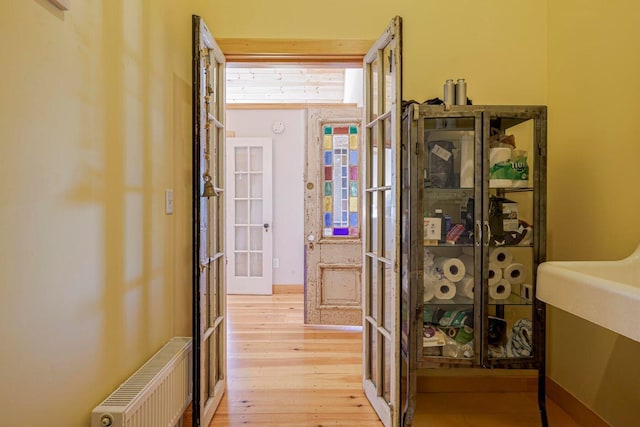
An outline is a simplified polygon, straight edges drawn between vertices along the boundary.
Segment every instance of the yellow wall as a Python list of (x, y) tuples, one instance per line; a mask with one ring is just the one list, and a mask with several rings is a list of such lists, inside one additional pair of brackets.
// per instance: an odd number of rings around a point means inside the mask
[[(640, 159), (640, 139), (638, 129), (640, 114), (640, 58), (637, 53), (640, 42), (640, 5), (632, 0), (581, 2), (576, 0), (548, 1), (549, 123), (549, 258), (559, 260), (619, 259), (630, 254), (640, 241), (640, 230), (634, 222), (640, 215), (640, 169), (636, 164)], [(640, 359), (640, 344), (558, 310), (551, 309), (549, 330), (549, 375), (614, 426), (638, 425), (640, 371), (637, 367)]]
[[(0, 21), (0, 335), (0, 393), (1, 399), (0, 426), (89, 426), (90, 411), (173, 335), (190, 335), (190, 231), (191, 23), (190, 8), (182, 2), (163, 0), (115, 0), (71, 1), (71, 11), (63, 14), (45, 0), (4, 1)], [(164, 188), (175, 189), (175, 216), (163, 215)]]
[[(476, 104), (549, 104), (549, 254), (552, 259), (618, 258), (632, 251), (640, 232), (628, 218), (638, 217), (640, 201), (630, 185), (640, 181), (632, 160), (640, 158), (633, 126), (638, 113), (640, 60), (633, 49), (638, 43), (638, 7), (630, 0), (585, 7), (575, 0), (556, 2), (498, 0), (416, 1), (329, 0), (316, 3), (280, 0), (217, 1), (117, 0), (72, 1), (72, 11), (62, 14), (44, 0), (5, 2), (0, 19), (0, 196), (0, 335), (3, 339), (0, 369), (0, 394), (5, 400), (0, 418), (1, 425), (38, 425), (49, 419), (64, 427), (87, 426), (91, 409), (173, 335), (190, 335), (190, 149), (191, 13), (202, 14), (216, 37), (375, 39), (395, 14), (404, 17), (404, 99), (422, 100), (441, 95), (443, 79), (465, 77), (469, 95)], [(634, 361), (640, 354), (640, 346), (564, 313), (550, 309), (549, 375), (611, 422), (626, 426), (639, 401), (631, 386), (639, 380)], [(175, 189), (175, 215), (163, 215), (164, 188)]]
[(515, 2), (508, 0), (488, 0), (480, 2), (472, 0), (441, 1), (433, 0), (400, 0), (396, 1), (376, 0), (330, 0), (319, 2), (280, 0), (249, 0), (242, 2), (231, 0), (219, 0), (215, 2), (197, 2), (196, 13), (204, 16), (212, 33), (217, 37), (332, 39), (376, 39), (394, 16), (399, 14), (403, 19), (404, 98), (422, 101), (437, 96), (442, 97), (442, 86), (446, 78), (467, 78), (468, 94), (475, 104), (497, 104), (501, 103), (534, 104), (546, 104), (546, 23), (547, 17), (546, 2), (527, 0)]

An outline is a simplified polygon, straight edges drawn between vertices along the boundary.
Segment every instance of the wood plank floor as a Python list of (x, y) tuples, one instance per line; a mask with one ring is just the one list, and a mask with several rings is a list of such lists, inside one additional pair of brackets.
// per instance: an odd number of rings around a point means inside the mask
[[(303, 294), (280, 294), (271, 296), (228, 296), (228, 388), (210, 427), (260, 426), (265, 427), (346, 426), (355, 427), (382, 426), (363, 394), (361, 382), (361, 334), (359, 329), (303, 326)], [(428, 408), (417, 412), (414, 425), (418, 427), (477, 427), (490, 426), (539, 427), (540, 423), (534, 393), (424, 393), (417, 396), (418, 408)], [(550, 400), (548, 404), (549, 425), (555, 427), (574, 427), (579, 425)], [(189, 416), (184, 425), (191, 426)]]

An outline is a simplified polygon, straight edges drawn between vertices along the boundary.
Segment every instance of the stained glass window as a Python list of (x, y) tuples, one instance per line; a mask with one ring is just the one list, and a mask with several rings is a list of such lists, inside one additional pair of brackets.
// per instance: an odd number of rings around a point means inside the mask
[(322, 148), (324, 188), (323, 195), (323, 237), (359, 237), (360, 223), (358, 209), (359, 204), (358, 199), (359, 178), (358, 163), (359, 125), (323, 125), (323, 143)]

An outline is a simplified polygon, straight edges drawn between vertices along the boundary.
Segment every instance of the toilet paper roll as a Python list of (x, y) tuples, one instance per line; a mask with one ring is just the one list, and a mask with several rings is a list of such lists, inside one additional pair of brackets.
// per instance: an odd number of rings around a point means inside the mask
[(502, 281), (502, 269), (498, 266), (495, 264), (490, 262), (489, 265), (488, 278), (488, 282), (489, 286), (497, 284), (501, 279)]
[(440, 280), (435, 282), (434, 281), (435, 298), (443, 300), (448, 300), (453, 299), (456, 294), (456, 288), (454, 284), (450, 281), (444, 278)]
[(490, 167), (498, 163), (505, 162), (509, 162), (511, 159), (511, 153), (512, 149), (507, 147), (501, 147), (497, 148), (491, 148), (489, 153), (489, 157)]
[(512, 263), (503, 269), (503, 278), (510, 282), (512, 284), (520, 284), (524, 282), (526, 275), (526, 269), (524, 265), (520, 263)]
[(465, 275), (465, 277), (460, 281), (456, 283), (456, 295), (463, 296), (472, 299), (474, 298), (474, 277), (470, 275)]
[(474, 257), (465, 253), (463, 253), (459, 258), (463, 264), (465, 268), (465, 272), (468, 276), (469, 275), (473, 276), (474, 272)]
[(469, 133), (470, 134), (465, 133), (461, 138), (460, 161), (460, 188), (474, 188), (474, 149), (475, 147), (473, 134)]
[(434, 264), (437, 269), (442, 273), (445, 278), (452, 282), (456, 282), (461, 280), (464, 276), (466, 271), (463, 263), (459, 258), (455, 258), (438, 257), (434, 259)]
[(503, 247), (497, 247), (499, 248), (494, 248), (490, 250), (489, 258), (489, 262), (496, 264), (499, 268), (504, 268), (511, 264), (513, 260), (513, 256), (509, 250)]
[(499, 282), (493, 285), (490, 285), (488, 290), (490, 298), (496, 300), (505, 300), (510, 296), (511, 292), (511, 284), (505, 279), (501, 279)]
[(428, 302), (432, 300), (435, 296), (435, 289), (433, 283), (425, 278), (423, 292), (423, 302), (427, 303)]

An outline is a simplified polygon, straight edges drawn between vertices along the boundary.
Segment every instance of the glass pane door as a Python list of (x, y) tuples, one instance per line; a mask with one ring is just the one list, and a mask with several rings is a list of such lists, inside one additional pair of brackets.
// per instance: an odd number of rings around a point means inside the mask
[(229, 259), (228, 294), (255, 294), (270, 295), (272, 291), (272, 232), (271, 228), (272, 204), (271, 170), (272, 166), (272, 138), (254, 137), (235, 137), (227, 139), (227, 178), (229, 182), (227, 200), (228, 204), (227, 231), (230, 237), (228, 255)]
[(364, 62), (365, 87), (364, 178), (363, 216), (364, 264), (363, 266), (364, 312), (363, 338), (364, 342), (363, 377), (365, 394), (386, 427), (399, 425), (401, 410), (399, 403), (399, 362), (400, 354), (399, 339), (400, 327), (399, 314), (400, 302), (399, 279), (399, 239), (400, 233), (398, 212), (400, 188), (400, 158), (401, 78), (401, 19), (397, 16), (366, 56)]
[(449, 113), (437, 107), (420, 123), (419, 130), (424, 134), (423, 161), (423, 204), (420, 212), (422, 217), (423, 269), (423, 295), (417, 295), (423, 302), (422, 346), (419, 355), (435, 364), (442, 362), (464, 365), (477, 364), (480, 358), (479, 350), (482, 336), (481, 319), (476, 309), (482, 302), (481, 281), (481, 269), (478, 261), (481, 256), (479, 235), (481, 206), (480, 189), (475, 176), (483, 170), (479, 161), (481, 150), (481, 115), (470, 111)]

